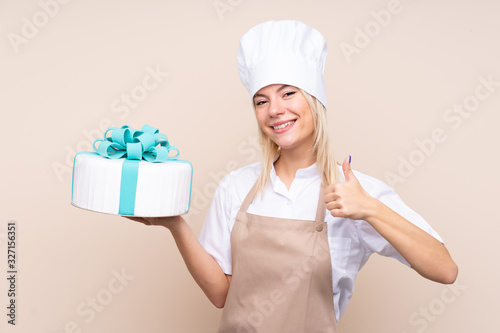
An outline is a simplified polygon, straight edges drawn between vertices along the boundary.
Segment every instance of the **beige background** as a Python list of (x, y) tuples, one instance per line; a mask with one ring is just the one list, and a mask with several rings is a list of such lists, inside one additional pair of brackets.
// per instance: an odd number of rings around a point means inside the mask
[[(160, 128), (195, 167), (192, 210), (186, 217), (194, 231), (198, 234), (217, 183), (225, 173), (259, 159), (255, 123), (248, 95), (239, 80), (235, 66), (239, 37), (256, 23), (272, 19), (299, 19), (323, 32), (330, 48), (326, 76), (329, 104), (329, 124), (334, 142), (334, 151), (339, 161), (351, 153), (353, 168), (388, 182), (387, 173), (402, 176), (393, 186), (408, 205), (416, 210), (441, 234), (461, 271), (454, 287), (429, 282), (394, 260), (373, 256), (358, 277), (355, 294), (340, 324), (342, 333), (496, 332), (500, 273), (498, 258), (500, 163), (498, 155), (500, 86), (478, 88), (480, 104), (473, 105), (481, 77), (500, 82), (499, 2), (482, 0), (318, 1), (211, 0), (197, 1), (72, 1), (64, 5), (54, 0), (30, 1), (0, 0), (0, 103), (2, 125), (0, 250), (3, 273), (6, 269), (6, 231), (8, 220), (18, 221), (18, 245), (17, 326), (6, 325), (7, 279), (0, 279), (1, 332), (214, 332), (222, 312), (213, 307), (190, 277), (167, 230), (143, 226), (119, 217), (83, 211), (70, 205), (72, 155), (83, 149), (108, 126), (128, 124), (137, 128), (146, 123)], [(429, 140), (437, 128), (442, 138), (426, 156), (414, 142)], [(141, 87), (144, 78), (154, 69), (164, 73), (149, 91)], [(389, 23), (379, 24), (372, 15), (390, 7), (393, 11)], [(419, 164), (410, 172), (397, 171), (402, 159)], [(446, 110), (469, 102), (464, 117)], [(346, 56), (341, 47), (358, 45), (357, 53)], [(136, 101), (128, 107), (121, 97), (135, 93)], [(362, 43), (359, 30), (368, 29), (372, 37)], [(89, 305), (93, 298), (104, 305), (96, 311)], [(124, 273), (129, 279), (122, 283), (113, 276)]]

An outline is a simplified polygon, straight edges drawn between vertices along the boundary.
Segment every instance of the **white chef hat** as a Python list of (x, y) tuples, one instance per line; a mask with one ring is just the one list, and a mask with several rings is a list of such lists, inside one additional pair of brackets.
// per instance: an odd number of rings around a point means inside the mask
[(327, 54), (327, 47), (325, 39), (319, 31), (299, 21), (291, 20), (271, 21), (258, 24), (241, 37), (237, 58), (238, 64), (238, 70), (242, 83), (249, 92), (252, 98), (257, 91), (270, 84), (285, 84), (298, 87), (317, 98), (326, 108), (327, 102), (324, 75), (324, 70)]

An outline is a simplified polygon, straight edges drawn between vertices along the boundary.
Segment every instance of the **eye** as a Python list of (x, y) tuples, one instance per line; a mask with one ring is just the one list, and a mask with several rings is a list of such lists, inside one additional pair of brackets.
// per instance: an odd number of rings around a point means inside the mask
[(260, 101), (256, 101), (255, 104), (256, 106), (260, 106), (264, 104), (265, 103), (267, 102), (264, 100), (258, 100)]
[(295, 91), (288, 91), (290, 92), (286, 92), (283, 96), (284, 97), (289, 97), (295, 94), (297, 92)]

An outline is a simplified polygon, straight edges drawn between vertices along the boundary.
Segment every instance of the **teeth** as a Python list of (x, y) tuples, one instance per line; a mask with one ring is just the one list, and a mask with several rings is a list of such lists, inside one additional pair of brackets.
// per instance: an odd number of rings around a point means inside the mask
[(292, 120), (294, 121), (290, 121), (277, 126), (272, 127), (276, 130), (278, 130), (286, 127), (294, 123), (296, 121)]

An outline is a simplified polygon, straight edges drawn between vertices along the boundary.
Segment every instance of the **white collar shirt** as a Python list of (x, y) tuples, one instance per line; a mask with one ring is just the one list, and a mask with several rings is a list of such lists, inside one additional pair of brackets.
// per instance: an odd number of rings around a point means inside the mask
[[(351, 298), (357, 274), (372, 253), (394, 258), (409, 266), (408, 262), (399, 254), (393, 246), (365, 221), (334, 217), (326, 210), (325, 217), (328, 227), (327, 231), (332, 263), (332, 278), (336, 316), (337, 321), (342, 317)], [(223, 178), (217, 189), (199, 236), (199, 241), (205, 249), (217, 262), (226, 274), (232, 275), (230, 234), (237, 214), (244, 199), (255, 183), (261, 170), (261, 163), (256, 163), (231, 172)], [(273, 166), (270, 176), (270, 182), (265, 189), (263, 197), (258, 193), (248, 209), (248, 213), (265, 216), (289, 219), (314, 220), (316, 213), (321, 183), (321, 179), (315, 164), (298, 170), (289, 190), (278, 177)], [(408, 220), (442, 242), (441, 238), (422, 217), (407, 206), (393, 189), (380, 180), (357, 171), (353, 170), (356, 177), (360, 182), (364, 190)], [(342, 167), (338, 165), (340, 180), (344, 181)]]

